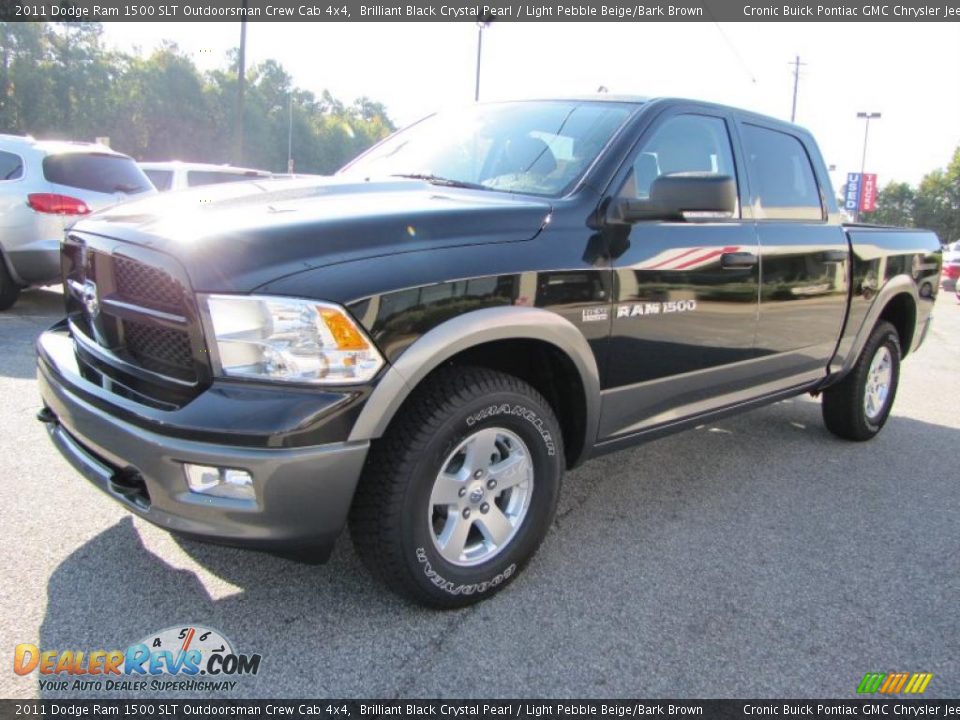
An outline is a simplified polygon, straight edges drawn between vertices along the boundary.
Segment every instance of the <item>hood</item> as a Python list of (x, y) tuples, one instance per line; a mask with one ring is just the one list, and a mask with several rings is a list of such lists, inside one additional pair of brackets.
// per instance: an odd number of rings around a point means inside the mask
[(539, 232), (552, 209), (548, 201), (493, 192), (439, 187), (417, 180), (349, 183), (333, 178), (231, 183), (166, 194), (124, 204), (96, 214), (76, 224), (75, 230), (146, 246), (174, 256), (185, 266), (195, 290), (213, 292), (248, 292), (265, 283), (304, 270), (372, 257), (466, 245), (520, 241), (532, 238)]

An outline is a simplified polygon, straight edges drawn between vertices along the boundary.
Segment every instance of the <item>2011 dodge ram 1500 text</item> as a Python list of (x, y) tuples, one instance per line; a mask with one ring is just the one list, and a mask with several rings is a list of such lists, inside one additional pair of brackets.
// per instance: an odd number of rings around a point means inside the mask
[(827, 428), (848, 440), (869, 440), (886, 423), (897, 388), (900, 360), (922, 344), (934, 299), (917, 287), (939, 285), (938, 239), (930, 232), (842, 225), (826, 168), (811, 135), (796, 126), (727, 107), (682, 100), (602, 99), (491, 103), (430, 117), (383, 141), (329, 179), (242, 183), (126, 204), (83, 220), (69, 232), (62, 255), (68, 316), (38, 339), (41, 417), (60, 451), (97, 486), (141, 517), (174, 532), (221, 542), (324, 557), (347, 522), (361, 558), (390, 587), (420, 602), (446, 608), (475, 602), (504, 587), (533, 555), (552, 522), (563, 473), (592, 457), (726, 414), (802, 393), (820, 394)]

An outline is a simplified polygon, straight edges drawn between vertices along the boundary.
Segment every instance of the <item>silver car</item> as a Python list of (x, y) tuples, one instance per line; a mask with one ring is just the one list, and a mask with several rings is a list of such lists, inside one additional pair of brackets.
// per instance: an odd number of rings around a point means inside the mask
[(272, 177), (271, 172), (228, 165), (221, 165), (175, 161), (164, 161), (162, 162), (140, 162), (139, 166), (149, 178), (158, 191), (162, 192), (230, 182), (268, 179)]
[(0, 135), (0, 311), (15, 304), (21, 288), (58, 282), (60, 275), (60, 242), (65, 230), (78, 218), (140, 194), (157, 192), (132, 158), (99, 144), (57, 141), (40, 141), (27, 136)]

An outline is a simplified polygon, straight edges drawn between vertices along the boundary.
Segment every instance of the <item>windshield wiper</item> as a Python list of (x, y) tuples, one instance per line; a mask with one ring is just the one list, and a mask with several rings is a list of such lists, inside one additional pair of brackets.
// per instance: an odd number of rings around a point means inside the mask
[(398, 173), (396, 174), (391, 174), (390, 177), (398, 177), (412, 179), (423, 180), (429, 183), (449, 187), (453, 187), (471, 189), (487, 190), (491, 189), (483, 185), (444, 177), (429, 173)]
[(118, 184), (113, 187), (113, 192), (121, 192), (129, 194), (137, 192), (143, 190), (143, 187), (138, 185), (124, 184)]

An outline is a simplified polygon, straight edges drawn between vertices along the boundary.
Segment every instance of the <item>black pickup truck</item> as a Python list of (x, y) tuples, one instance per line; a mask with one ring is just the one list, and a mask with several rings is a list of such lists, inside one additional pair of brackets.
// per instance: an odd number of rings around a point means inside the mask
[(137, 515), (178, 534), (323, 560), (347, 522), (359, 555), (390, 587), (422, 603), (443, 607), (466, 605), (502, 589), (532, 556), (552, 523), (563, 473), (593, 457), (731, 413), (803, 393), (821, 394), (825, 425), (842, 438), (865, 441), (880, 431), (892, 410), (901, 359), (918, 348), (927, 332), (940, 272), (937, 238), (931, 232), (843, 225), (823, 160), (810, 134), (796, 126), (731, 108), (685, 100), (604, 98), (494, 103), (432, 116), (386, 139), (328, 179), (251, 182), (165, 196), (116, 207), (81, 221), (67, 234), (62, 259), (68, 316), (38, 339), (41, 416), (60, 451), (97, 486)]

